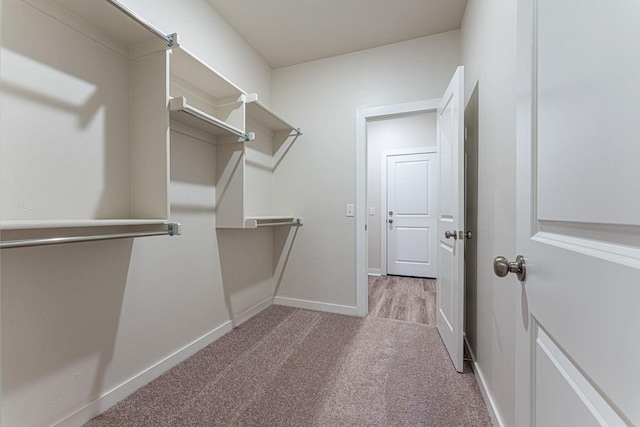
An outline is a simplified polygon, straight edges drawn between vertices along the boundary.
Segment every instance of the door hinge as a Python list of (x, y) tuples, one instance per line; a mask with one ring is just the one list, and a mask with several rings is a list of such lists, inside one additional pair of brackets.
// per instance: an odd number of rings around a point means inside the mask
[(365, 231), (367, 231), (367, 224), (365, 224)]

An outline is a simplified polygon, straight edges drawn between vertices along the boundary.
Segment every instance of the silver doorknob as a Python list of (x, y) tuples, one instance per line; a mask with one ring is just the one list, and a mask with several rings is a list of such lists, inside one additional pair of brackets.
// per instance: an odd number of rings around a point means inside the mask
[(457, 239), (457, 233), (454, 229), (454, 231), (445, 231), (445, 237), (448, 239), (453, 237), (453, 239)]
[(393, 219), (389, 219), (388, 222), (389, 224), (393, 224)]
[(505, 277), (510, 272), (516, 274), (519, 281), (524, 281), (526, 277), (526, 269), (525, 260), (522, 255), (518, 255), (515, 262), (509, 262), (505, 257), (501, 256), (496, 257), (493, 264), (494, 272), (498, 277)]

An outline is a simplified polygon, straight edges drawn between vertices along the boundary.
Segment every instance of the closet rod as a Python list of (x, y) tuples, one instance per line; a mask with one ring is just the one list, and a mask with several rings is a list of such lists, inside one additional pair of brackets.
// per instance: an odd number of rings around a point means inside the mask
[(156, 36), (162, 39), (167, 43), (168, 47), (173, 47), (175, 43), (174, 35), (167, 35), (161, 32), (150, 23), (130, 9), (122, 4), (117, 0), (105, 0), (109, 3), (118, 9), (123, 13), (138, 23), (150, 32)]
[(300, 226), (304, 225), (298, 220), (290, 222), (280, 222), (262, 223), (258, 222), (255, 227), (275, 226)]
[(181, 234), (181, 224), (177, 223), (169, 223), (167, 230), (152, 232), (142, 232), (120, 233), (97, 235), (77, 236), (69, 237), (30, 239), (20, 240), (0, 241), (0, 249), (9, 248), (14, 248), (38, 246), (49, 245), (106, 240), (110, 240), (141, 237), (160, 236), (168, 235), (172, 236)]

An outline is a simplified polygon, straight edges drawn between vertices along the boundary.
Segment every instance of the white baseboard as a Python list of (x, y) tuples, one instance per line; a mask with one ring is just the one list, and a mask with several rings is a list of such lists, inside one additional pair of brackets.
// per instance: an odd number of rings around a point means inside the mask
[(503, 427), (505, 425), (498, 411), (493, 398), (488, 389), (486, 381), (477, 362), (474, 354), (465, 335), (464, 339), (465, 343), (471, 357), (474, 371), (474, 376), (481, 392), (484, 401), (494, 426)]
[(285, 297), (274, 297), (273, 304), (292, 307), (312, 310), (354, 316), (358, 316), (358, 312), (357, 307), (312, 301)]
[(270, 297), (257, 304), (236, 317), (232, 321), (233, 327), (237, 327), (259, 313), (273, 304), (273, 297)]
[(377, 269), (369, 268), (368, 271), (368, 275), (375, 276), (381, 276), (382, 274), (382, 273), (381, 269)]
[(233, 321), (227, 321), (210, 332), (199, 338), (145, 370), (102, 395), (98, 398), (62, 419), (51, 425), (56, 427), (69, 426), (80, 426), (84, 424), (94, 417), (105, 411), (134, 392), (139, 388), (147, 384), (176, 365), (194, 354), (227, 333), (233, 329)]

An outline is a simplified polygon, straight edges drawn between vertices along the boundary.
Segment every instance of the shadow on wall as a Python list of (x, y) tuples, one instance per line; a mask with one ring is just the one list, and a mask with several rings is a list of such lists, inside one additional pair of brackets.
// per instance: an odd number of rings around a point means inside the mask
[(225, 300), (230, 319), (235, 320), (253, 308), (269, 299), (273, 296), (273, 268), (272, 264), (273, 238), (272, 229), (217, 229), (217, 238)]
[(227, 310), (231, 319), (235, 320), (242, 316), (252, 309), (271, 300), (276, 295), (290, 256), (299, 227), (267, 227), (262, 229), (217, 229), (217, 236), (221, 270)]
[(289, 132), (285, 133), (281, 133), (274, 135), (273, 142), (273, 159), (274, 157), (273, 171), (275, 171), (295, 143), (301, 135), (297, 135), (293, 136)]
[[(113, 355), (128, 274), (133, 240), (121, 240), (2, 250), (2, 269), (1, 273), (2, 293), (1, 322), (3, 360), (2, 381), (3, 402), (9, 408), (13, 419), (20, 419), (33, 410), (33, 391), (39, 388), (44, 395), (59, 396), (60, 402), (50, 402), (59, 412), (60, 417), (66, 415), (71, 408), (64, 407), (65, 395), (86, 394), (86, 402), (95, 399), (101, 393), (105, 374)], [(83, 392), (82, 387), (92, 381), (93, 387)], [(30, 396), (20, 396), (25, 389)]]
[(277, 296), (291, 253), (300, 227), (275, 227), (273, 232), (274, 236), (274, 241), (273, 245), (274, 249), (273, 267), (274, 271), (274, 296)]
[[(10, 203), (3, 207), (3, 214), (15, 217), (49, 218), (54, 211), (57, 218), (125, 218), (130, 216), (129, 77), (129, 64), (127, 60), (116, 55), (23, 2), (11, 0), (4, 3), (2, 22), (2, 51), (3, 69), (0, 84), (4, 106), (11, 102), (11, 108), (3, 109), (3, 135), (11, 137), (13, 146), (9, 152), (15, 153), (11, 163), (2, 163), (13, 182), (20, 182), (20, 188), (9, 187), (11, 183), (6, 183), (2, 190), (9, 190), (8, 194), (20, 193), (21, 206)], [(18, 169), (26, 163), (36, 167)]]

